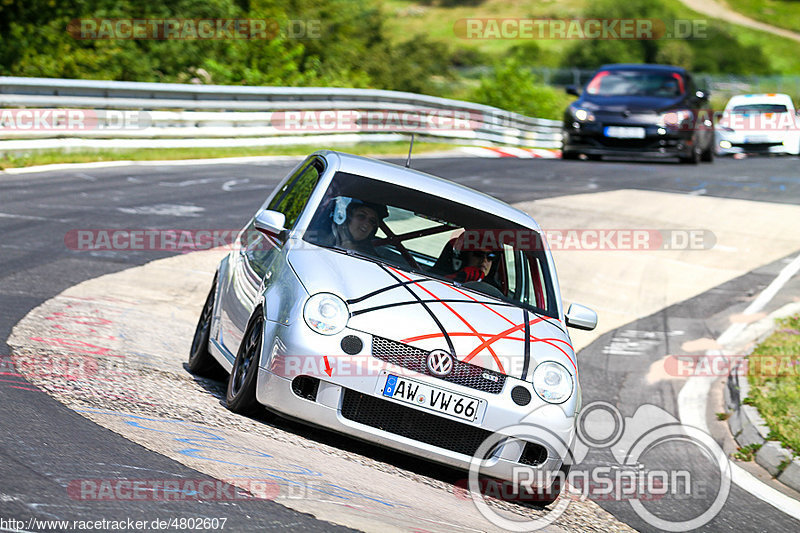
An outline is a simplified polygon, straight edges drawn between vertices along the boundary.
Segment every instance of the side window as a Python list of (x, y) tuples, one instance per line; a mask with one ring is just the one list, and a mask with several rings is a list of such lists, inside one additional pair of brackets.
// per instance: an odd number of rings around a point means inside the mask
[(322, 164), (316, 157), (306, 163), (296, 174), (294, 178), (287, 182), (269, 204), (268, 209), (283, 213), (286, 218), (286, 227), (291, 228), (298, 219), (319, 179), (322, 169)]

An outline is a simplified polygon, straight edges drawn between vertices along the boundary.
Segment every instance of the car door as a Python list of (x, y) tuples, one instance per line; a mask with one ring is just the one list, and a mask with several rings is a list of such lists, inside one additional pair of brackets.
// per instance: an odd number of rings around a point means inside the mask
[[(231, 355), (235, 356), (250, 317), (260, 298), (260, 294), (276, 281), (272, 277), (272, 266), (283, 252), (282, 242), (267, 237), (256, 230), (253, 218), (238, 236), (236, 248), (230, 268), (230, 279), (221, 296), (222, 303), (220, 341)], [(324, 169), (324, 160), (315, 156), (306, 161), (285, 183), (265, 208), (283, 213), (285, 217), (285, 228), (291, 230), (303, 211)]]

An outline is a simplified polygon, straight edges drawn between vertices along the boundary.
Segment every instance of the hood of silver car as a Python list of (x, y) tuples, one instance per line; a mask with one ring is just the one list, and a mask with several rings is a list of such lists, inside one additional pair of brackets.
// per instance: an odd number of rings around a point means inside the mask
[(314, 246), (314, 250), (296, 249), (289, 253), (288, 260), (309, 293), (329, 292), (339, 295), (347, 302), (351, 315), (348, 328), (412, 346), (427, 351), (442, 349), (456, 356), (459, 360), (515, 377), (529, 380), (537, 363), (543, 360), (556, 360), (573, 373), (577, 373), (574, 353), (564, 325), (560, 320), (535, 313), (471, 290), (397, 268)]

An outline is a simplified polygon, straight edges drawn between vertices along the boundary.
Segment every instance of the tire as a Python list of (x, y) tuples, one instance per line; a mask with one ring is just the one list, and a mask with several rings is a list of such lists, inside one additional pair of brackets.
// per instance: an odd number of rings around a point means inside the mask
[(259, 405), (256, 398), (256, 385), (258, 369), (261, 354), (264, 319), (261, 310), (257, 308), (250, 320), (240, 346), (229, 378), (226, 396), (227, 408), (235, 413), (247, 415), (253, 414), (259, 410)]
[(598, 154), (587, 154), (587, 159), (591, 161), (600, 161), (602, 160), (602, 156)]
[(579, 159), (579, 153), (570, 151), (569, 152), (563, 151), (562, 152), (561, 160), (575, 160)]
[(683, 164), (698, 165), (700, 157), (696, 149), (692, 149), (690, 156), (682, 156), (679, 158), (681, 163)]
[(713, 149), (713, 142), (707, 148), (707, 149), (702, 152), (700, 156), (700, 159), (702, 162), (713, 163), (714, 156)]
[(210, 338), (210, 327), (213, 315), (213, 309), (216, 286), (216, 278), (213, 283), (204, 305), (195, 331), (190, 350), (187, 366), (189, 371), (194, 374), (200, 376), (219, 380), (223, 378), (225, 374), (223, 369), (210, 353), (208, 349)]

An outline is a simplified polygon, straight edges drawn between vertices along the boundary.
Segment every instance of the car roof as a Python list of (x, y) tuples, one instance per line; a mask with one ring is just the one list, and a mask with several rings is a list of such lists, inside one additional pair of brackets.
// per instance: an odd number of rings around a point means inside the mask
[(792, 100), (787, 94), (779, 93), (760, 93), (756, 94), (745, 94), (732, 96), (728, 103), (727, 107), (735, 105), (750, 103), (778, 103), (792, 105)]
[(598, 70), (632, 70), (653, 71), (674, 72), (683, 74), (687, 74), (685, 68), (670, 65), (656, 64), (607, 64), (600, 67)]
[(529, 228), (541, 231), (537, 222), (528, 214), (486, 194), (445, 179), (415, 170), (390, 163), (373, 159), (330, 150), (323, 150), (314, 153), (323, 157), (335, 166), (336, 170), (345, 172), (418, 190), (493, 214)]

